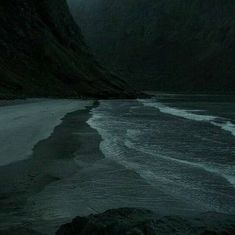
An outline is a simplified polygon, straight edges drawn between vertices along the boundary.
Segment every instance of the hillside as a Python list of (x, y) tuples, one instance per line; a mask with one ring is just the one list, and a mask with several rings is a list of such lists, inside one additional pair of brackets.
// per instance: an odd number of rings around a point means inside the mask
[(216, 0), (212, 1), (194, 0), (190, 1), (184, 0), (116, 0), (112, 1), (106, 0), (82, 0), (78, 1), (72, 0), (68, 0), (73, 14), (76, 20), (80, 22), (81, 28), (89, 45), (91, 46), (100, 62), (115, 71), (125, 76), (127, 80), (141, 89), (151, 89), (169, 91), (211, 93), (230, 93), (235, 91), (235, 20), (234, 16), (235, 12), (235, 2), (232, 0)]
[(111, 98), (116, 97), (128, 97), (133, 95), (129, 92), (126, 84), (115, 76), (105, 70), (96, 62), (85, 44), (79, 28), (70, 14), (67, 4), (65, 0), (7, 0), (0, 3), (0, 87), (0, 98), (41, 97), (75, 97), (86, 96)]

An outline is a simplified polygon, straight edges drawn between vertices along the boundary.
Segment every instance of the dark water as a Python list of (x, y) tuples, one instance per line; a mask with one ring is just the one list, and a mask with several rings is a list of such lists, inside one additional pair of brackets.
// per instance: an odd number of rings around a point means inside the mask
[[(103, 141), (101, 145), (101, 149), (106, 157), (137, 173), (149, 184), (155, 189), (161, 191), (162, 195), (155, 201), (154, 209), (165, 210), (161, 207), (166, 204), (171, 205), (167, 213), (186, 213), (212, 211), (228, 213), (235, 213), (235, 114), (235, 107), (233, 97), (211, 96), (186, 96), (162, 95), (149, 100), (125, 101), (102, 101), (99, 107), (93, 110), (93, 116), (88, 123), (102, 135)], [(153, 202), (146, 200), (146, 205)]]

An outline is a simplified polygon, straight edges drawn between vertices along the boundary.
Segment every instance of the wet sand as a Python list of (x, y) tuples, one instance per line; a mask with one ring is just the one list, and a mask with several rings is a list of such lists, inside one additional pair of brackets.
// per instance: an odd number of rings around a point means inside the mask
[[(27, 158), (26, 160), (14, 162), (11, 164), (0, 167), (0, 230), (16, 227), (35, 227), (31, 224), (41, 222), (40, 213), (32, 214), (32, 205), (30, 201), (32, 197), (43, 191), (50, 184), (71, 176), (78, 171), (79, 167), (74, 161), (74, 154), (81, 144), (77, 136), (77, 132), (84, 127), (86, 127), (86, 121), (89, 116), (89, 108), (87, 109), (74, 112), (75, 113), (67, 114), (63, 119), (63, 123), (55, 128), (54, 131), (49, 138), (41, 141), (34, 146), (32, 155)], [(99, 143), (97, 140), (97, 147)]]
[(41, 99), (33, 101), (29, 99), (23, 103), (4, 106), (0, 106), (0, 144), (1, 142), (0, 151), (0, 166), (8, 165), (8, 164), (26, 159), (32, 154), (32, 148), (40, 141), (49, 137), (53, 131), (55, 127), (61, 124), (61, 119), (68, 113), (85, 109), (87, 105), (92, 105), (93, 102), (81, 100), (69, 100), (59, 99), (55, 100), (49, 99)]

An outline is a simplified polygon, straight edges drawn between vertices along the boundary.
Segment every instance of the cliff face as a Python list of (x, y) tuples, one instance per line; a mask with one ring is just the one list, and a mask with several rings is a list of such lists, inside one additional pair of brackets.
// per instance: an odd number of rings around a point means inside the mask
[(221, 92), (226, 93), (235, 91), (235, 20), (234, 16), (235, 12), (235, 2), (232, 0), (212, 0), (208, 1), (198, 0), (189, 1), (185, 0), (117, 0), (113, 1), (105, 0), (69, 0), (73, 14), (80, 24), (88, 43), (95, 52), (100, 61), (104, 62), (105, 65), (125, 75), (130, 80), (140, 88), (163, 90), (197, 92)]
[(125, 83), (106, 71), (101, 67), (95, 61), (84, 43), (80, 30), (74, 21), (69, 11), (65, 0), (8, 0), (0, 2), (0, 89), (0, 98), (29, 97), (51, 96), (72, 97), (84, 96), (107, 97), (116, 97), (129, 96)]

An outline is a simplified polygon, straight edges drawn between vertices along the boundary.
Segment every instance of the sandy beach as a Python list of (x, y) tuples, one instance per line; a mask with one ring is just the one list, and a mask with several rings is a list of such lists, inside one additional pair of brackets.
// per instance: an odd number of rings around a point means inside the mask
[(48, 138), (53, 131), (55, 127), (59, 125), (62, 121), (61, 119), (68, 113), (73, 111), (85, 109), (87, 105), (91, 105), (93, 103), (88, 101), (66, 100), (33, 99), (31, 100), (24, 100), (12, 102), (11, 105), (5, 105), (0, 107), (0, 141), (2, 145), (0, 149), (0, 166), (4, 166), (16, 161), (20, 161), (25, 159), (32, 154), (33, 146), (41, 140)]
[[(85, 123), (89, 111), (85, 107), (92, 105), (93, 101), (61, 100), (42, 100), (35, 102), (28, 102), (15, 105), (5, 106), (0, 108), (1, 115), (0, 120), (1, 125), (0, 130), (0, 139), (2, 144), (0, 148), (0, 203), (1, 207), (0, 216), (0, 230), (19, 226), (30, 223), (35, 219), (31, 213), (30, 208), (27, 204), (32, 196), (37, 194), (42, 191), (45, 187), (51, 183), (70, 176), (77, 171), (78, 166), (73, 162), (73, 154), (78, 143), (75, 137), (76, 127), (80, 123)], [(79, 115), (80, 119), (72, 121), (73, 115), (66, 114), (76, 111)], [(63, 120), (64, 125), (60, 126)]]

